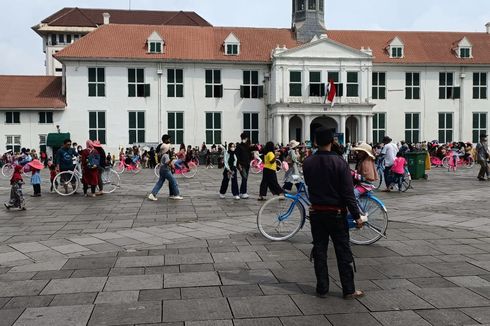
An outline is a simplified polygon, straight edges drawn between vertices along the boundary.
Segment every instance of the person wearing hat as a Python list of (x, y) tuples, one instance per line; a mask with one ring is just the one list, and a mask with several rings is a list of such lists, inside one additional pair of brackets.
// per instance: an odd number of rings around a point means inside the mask
[(182, 200), (183, 198), (180, 194), (177, 182), (171, 172), (170, 166), (169, 165), (171, 161), (169, 156), (170, 144), (170, 137), (165, 137), (165, 135), (162, 139), (163, 143), (157, 147), (157, 153), (159, 157), (160, 166), (159, 175), (159, 179), (152, 191), (147, 198), (152, 201), (158, 201), (157, 195), (166, 180), (168, 180), (169, 184), (169, 189), (170, 199), (175, 200)]
[(287, 191), (291, 191), (293, 184), (293, 176), (300, 175), (299, 167), (300, 165), (299, 158), (296, 151), (300, 143), (295, 140), (291, 140), (288, 146), (289, 148), (288, 154), (286, 158), (289, 168), (285, 174), (285, 182), (282, 188)]
[[(488, 140), (488, 135), (486, 134), (481, 134), (480, 137), (480, 142), (477, 144), (476, 149), (477, 162), (481, 167), (478, 176), (478, 180), (483, 181), (488, 180), (489, 176), (489, 172), (488, 161), (489, 157)], [(487, 179), (484, 178), (486, 177)]]
[(20, 210), (26, 210), (25, 205), (24, 197), (23, 195), (22, 186), (24, 183), (22, 175), (23, 166), (19, 165), (14, 165), (14, 172), (10, 180), (11, 189), (10, 198), (9, 202), (5, 203), (4, 204), (7, 210), (9, 210), (12, 208), (17, 208)]
[(41, 195), (41, 179), (40, 172), (44, 167), (44, 165), (37, 159), (35, 159), (28, 163), (29, 168), (32, 173), (31, 178), (31, 184), (33, 187), (33, 192), (34, 190), (32, 197), (40, 197)]
[(357, 199), (365, 192), (365, 188), (362, 187), (361, 182), (375, 182), (379, 178), (376, 167), (375, 162), (375, 158), (372, 147), (366, 143), (362, 143), (355, 147), (351, 150), (357, 154), (357, 162), (354, 175), (354, 180), (356, 180), (359, 184), (355, 186), (354, 192)]

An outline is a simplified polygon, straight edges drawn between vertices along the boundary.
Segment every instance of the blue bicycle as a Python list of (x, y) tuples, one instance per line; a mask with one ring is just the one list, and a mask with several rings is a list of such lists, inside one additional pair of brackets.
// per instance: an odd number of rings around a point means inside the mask
[[(295, 176), (295, 183), (298, 190), (296, 194), (286, 194), (282, 196), (275, 197), (265, 202), (258, 213), (257, 220), (257, 225), (260, 232), (264, 237), (273, 241), (281, 241), (290, 239), (303, 228), (308, 218), (308, 208), (311, 204), (309, 200), (306, 186), (301, 180), (300, 176)], [(368, 245), (374, 243), (383, 237), (386, 238), (386, 232), (388, 225), (388, 216), (386, 207), (378, 198), (373, 195), (370, 190), (359, 199), (359, 206), (362, 212), (367, 218), (362, 228), (357, 228), (355, 222), (350, 214), (348, 214), (348, 223), (350, 231), (350, 241), (355, 244), (362, 245)]]

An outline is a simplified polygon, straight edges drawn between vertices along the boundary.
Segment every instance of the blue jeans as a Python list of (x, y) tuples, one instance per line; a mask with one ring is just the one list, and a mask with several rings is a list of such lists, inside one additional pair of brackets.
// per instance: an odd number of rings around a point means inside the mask
[(174, 177), (170, 171), (166, 166), (161, 166), (159, 174), (160, 176), (158, 181), (154, 187), (152, 191), (152, 195), (156, 196), (162, 187), (166, 179), (169, 183), (169, 192), (170, 196), (176, 196), (180, 195), (177, 182)]

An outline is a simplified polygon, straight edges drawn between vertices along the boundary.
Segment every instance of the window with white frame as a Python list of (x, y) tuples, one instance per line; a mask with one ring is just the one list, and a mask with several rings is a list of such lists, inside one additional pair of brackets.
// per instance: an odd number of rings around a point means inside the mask
[(485, 72), (477, 72), (473, 73), (473, 99), (487, 99), (487, 73)]
[(205, 70), (205, 97), (208, 98), (222, 98), (223, 96), (223, 87), (221, 79), (221, 70), (217, 69), (208, 69), (210, 70)]
[(373, 140), (374, 144), (381, 143), (386, 134), (386, 113), (375, 113), (373, 117)]
[(485, 134), (487, 134), (488, 130), (487, 125), (487, 113), (473, 113), (473, 120), (472, 139), (473, 143), (478, 143), (480, 140), (480, 135)]
[(7, 135), (6, 138), (6, 150), (11, 150), (15, 153), (19, 153), (21, 149), (21, 136), (19, 135)]
[(316, 10), (316, 0), (308, 0), (308, 10)]
[(233, 33), (230, 33), (226, 38), (224, 42), (224, 46), (225, 54), (228, 55), (236, 56), (240, 54), (240, 41), (237, 36)]
[(161, 41), (150, 41), (149, 44), (149, 53), (162, 53), (163, 46), (163, 42)]
[(221, 144), (222, 140), (221, 139), (221, 113), (219, 112), (206, 112), (205, 114), (206, 132), (206, 144)]
[(144, 69), (140, 68), (128, 68), (128, 97), (149, 97), (149, 84), (145, 84), (145, 73)]
[(449, 143), (453, 141), (453, 114), (451, 113), (439, 113), (438, 134), (438, 139), (440, 143)]
[(40, 135), (39, 136), (39, 143), (40, 153), (43, 152), (47, 153), (46, 152), (47, 147), (46, 145), (47, 135), (43, 134), (42, 134)]
[(226, 44), (226, 54), (229, 55), (238, 55), (239, 53), (239, 44)]
[(106, 113), (102, 111), (93, 111), (89, 113), (89, 139), (95, 141), (93, 140), (98, 140), (102, 144), (106, 144)]
[(471, 52), (471, 48), (469, 47), (462, 47), (460, 48), (459, 49), (459, 57), (462, 58), (470, 58), (472, 57)]
[(405, 141), (410, 144), (414, 143), (418, 143), (420, 140), (420, 114), (418, 113), (406, 113), (405, 116)]
[(39, 112), (39, 123), (42, 124), (52, 124), (53, 122), (53, 112)]
[(6, 116), (5, 123), (8, 124), (20, 124), (20, 112), (5, 112)]
[(359, 76), (358, 72), (347, 72), (347, 97), (358, 97), (359, 95)]
[(386, 73), (384, 72), (373, 72), (372, 75), (373, 80), (372, 85), (372, 98), (378, 100), (382, 100), (386, 99)]
[(243, 132), (247, 133), (249, 135), (249, 139), (252, 144), (258, 144), (259, 142), (259, 114), (257, 113), (244, 113), (243, 118)]
[(176, 97), (180, 98), (184, 97), (183, 71), (183, 69), (168, 69), (167, 72), (168, 73), (167, 78), (168, 76), (167, 85), (168, 97)]
[(391, 50), (390, 57), (393, 58), (403, 58), (403, 47), (399, 46), (392, 46), (390, 50)]
[(325, 84), (321, 82), (321, 72), (319, 71), (310, 71), (309, 74), (309, 83), (310, 81), (309, 88), (309, 96), (312, 97), (316, 97), (325, 96)]
[(290, 74), (289, 89), (289, 96), (294, 97), (301, 97), (302, 95), (302, 72), (300, 71), (290, 71), (289, 76)]
[(88, 87), (89, 97), (104, 97), (105, 95), (105, 68), (88, 68)]
[(243, 84), (241, 87), (241, 98), (253, 98), (257, 99), (259, 98), (263, 98), (263, 86), (259, 86), (259, 75), (258, 71), (253, 71), (247, 70), (243, 72)]
[(184, 113), (182, 112), (168, 112), (168, 134), (171, 138), (173, 144), (180, 144), (184, 143)]
[(406, 76), (405, 98), (410, 100), (415, 99), (420, 99), (420, 73), (416, 72), (408, 72), (407, 71)]
[(460, 88), (454, 86), (454, 73), (452, 72), (441, 72), (439, 75), (439, 99), (456, 99), (460, 97)]
[(129, 111), (129, 144), (140, 144), (145, 143), (145, 112), (141, 111)]

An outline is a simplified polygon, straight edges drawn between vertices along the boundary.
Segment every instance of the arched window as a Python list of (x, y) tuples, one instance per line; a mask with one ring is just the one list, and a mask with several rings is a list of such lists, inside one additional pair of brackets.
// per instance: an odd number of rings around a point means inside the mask
[(308, 10), (314, 10), (318, 9), (316, 7), (316, 0), (308, 0)]
[(297, 0), (297, 11), (304, 11), (305, 9), (305, 0)]

